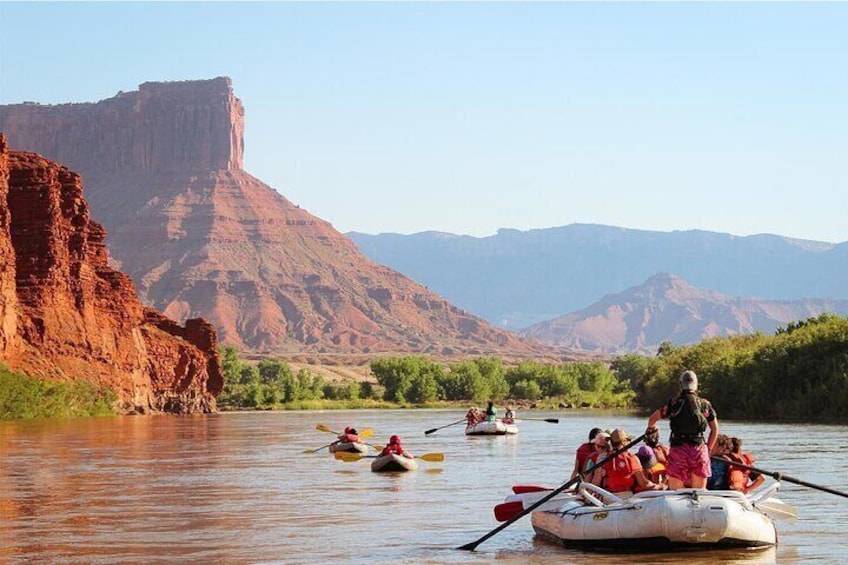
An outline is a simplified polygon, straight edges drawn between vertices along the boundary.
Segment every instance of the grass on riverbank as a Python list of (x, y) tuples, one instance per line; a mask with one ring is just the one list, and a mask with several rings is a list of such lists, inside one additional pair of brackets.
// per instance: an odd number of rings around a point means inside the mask
[(89, 382), (63, 382), (32, 378), (9, 370), (6, 366), (0, 364), (0, 420), (114, 415), (113, 405), (118, 395), (110, 389), (100, 389)]

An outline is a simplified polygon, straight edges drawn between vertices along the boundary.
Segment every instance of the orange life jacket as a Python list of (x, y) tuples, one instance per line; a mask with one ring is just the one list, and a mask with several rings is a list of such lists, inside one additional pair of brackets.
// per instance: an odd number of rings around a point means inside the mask
[(634, 473), (642, 468), (641, 462), (636, 455), (628, 452), (624, 452), (614, 457), (612, 461), (608, 463), (604, 466), (606, 479), (606, 484), (605, 488), (611, 492), (619, 492), (632, 490), (635, 484)]
[(729, 483), (730, 489), (742, 492), (747, 492), (750, 472), (749, 470), (733, 466), (731, 462), (735, 462), (750, 466), (754, 463), (754, 459), (751, 455), (744, 453), (731, 453), (727, 455), (731, 461), (729, 468)]

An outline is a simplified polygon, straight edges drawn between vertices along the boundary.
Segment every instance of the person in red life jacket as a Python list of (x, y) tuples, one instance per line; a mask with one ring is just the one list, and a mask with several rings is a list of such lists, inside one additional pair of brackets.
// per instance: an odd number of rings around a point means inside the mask
[[(578, 474), (586, 469), (586, 464), (590, 457), (599, 450), (596, 439), (599, 435), (605, 435), (602, 429), (596, 427), (591, 429), (588, 436), (588, 441), (580, 445), (577, 449), (571, 479), (575, 478)], [(603, 438), (604, 446), (606, 445), (606, 437)]]
[(475, 405), (468, 410), (466, 414), (466, 423), (467, 427), (473, 426), (480, 422), (483, 418), (479, 410)]
[(728, 477), (730, 489), (739, 491), (746, 493), (759, 487), (766, 480), (762, 475), (743, 468), (734, 466), (733, 461), (745, 465), (752, 466), (755, 460), (753, 456), (742, 451), (742, 440), (736, 437), (731, 437), (730, 442), (731, 446), (727, 456), (730, 461)]
[(357, 443), (360, 441), (357, 430), (354, 428), (349, 426), (345, 428), (343, 433), (337, 436), (339, 443)]
[[(650, 415), (646, 432), (646, 437), (657, 433), (656, 424), (660, 419), (669, 418), (671, 427), (670, 448), (667, 458), (668, 487), (673, 490), (688, 488), (702, 489), (706, 488), (707, 479), (711, 476), (710, 453), (715, 444), (718, 434), (718, 423), (716, 413), (709, 401), (698, 396), (698, 380), (694, 371), (688, 370), (681, 374), (679, 380), (681, 393)], [(709, 426), (709, 437), (705, 442), (704, 433)]]
[[(641, 462), (636, 455), (627, 450), (614, 456), (611, 461), (598, 468), (593, 475), (592, 482), (598, 486), (602, 486), (611, 492), (616, 493), (639, 492), (647, 490), (662, 490), (663, 486), (650, 480), (646, 476)], [(615, 429), (610, 436), (610, 443), (613, 451), (620, 449), (631, 440), (624, 429)]]
[(414, 458), (414, 455), (402, 448), (401, 439), (398, 435), (392, 435), (389, 440), (388, 444), (383, 449), (379, 455), (382, 456), (390, 454), (394, 454), (410, 458)]

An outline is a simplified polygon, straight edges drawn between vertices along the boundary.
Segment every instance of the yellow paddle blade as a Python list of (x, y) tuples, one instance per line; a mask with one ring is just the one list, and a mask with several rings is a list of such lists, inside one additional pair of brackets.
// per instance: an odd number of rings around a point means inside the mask
[[(319, 431), (337, 434), (341, 433), (334, 431), (327, 426), (322, 424), (317, 424), (315, 428)], [(365, 429), (361, 431), (357, 434), (361, 437), (369, 437), (373, 435), (373, 429)]]
[(334, 457), (338, 460), (346, 462), (353, 462), (358, 461), (364, 457), (362, 454), (347, 452), (334, 452)]
[(444, 461), (444, 453), (425, 453), (417, 458), (430, 462), (439, 462)]

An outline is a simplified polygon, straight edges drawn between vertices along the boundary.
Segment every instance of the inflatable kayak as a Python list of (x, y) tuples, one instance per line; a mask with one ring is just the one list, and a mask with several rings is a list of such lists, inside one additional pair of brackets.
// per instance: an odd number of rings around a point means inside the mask
[(330, 453), (341, 452), (361, 453), (364, 454), (368, 452), (368, 445), (363, 443), (355, 442), (337, 442), (329, 446)]
[(378, 456), (371, 462), (371, 470), (375, 472), (410, 471), (418, 469), (418, 463), (416, 459), (390, 453), (391, 454)]

